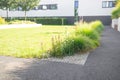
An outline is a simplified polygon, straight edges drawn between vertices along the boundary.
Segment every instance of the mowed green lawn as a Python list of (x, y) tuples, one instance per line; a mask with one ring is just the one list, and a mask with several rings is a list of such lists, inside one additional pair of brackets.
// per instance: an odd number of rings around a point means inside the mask
[(45, 52), (49, 50), (52, 48), (52, 37), (59, 36), (60, 36), (61, 39), (64, 39), (66, 37), (67, 33), (69, 33), (74, 30), (74, 26), (42, 26), (40, 27), (28, 28), (24, 28), (8, 29), (0, 29), (0, 55), (7, 56), (11, 56), (27, 58), (41, 58), (49, 56), (49, 54)]

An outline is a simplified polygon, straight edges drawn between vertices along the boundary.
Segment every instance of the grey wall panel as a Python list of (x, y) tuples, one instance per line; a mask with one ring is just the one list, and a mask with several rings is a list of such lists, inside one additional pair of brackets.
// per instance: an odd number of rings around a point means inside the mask
[[(105, 25), (111, 25), (112, 20), (111, 17), (112, 16), (83, 16), (83, 20), (87, 22), (89, 22), (97, 20), (103, 21), (101, 22)], [(80, 18), (81, 20), (81, 17)]]

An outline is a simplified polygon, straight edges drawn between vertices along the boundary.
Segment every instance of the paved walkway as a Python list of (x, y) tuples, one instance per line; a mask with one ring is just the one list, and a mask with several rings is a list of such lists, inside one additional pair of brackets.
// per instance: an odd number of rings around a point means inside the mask
[[(20, 60), (21, 64), (22, 65), (18, 66), (10, 67), (9, 65), (17, 64), (19, 63), (12, 63), (8, 65), (8, 66), (4, 66), (0, 65), (0, 80), (120, 80), (120, 32), (118, 32), (114, 30), (108, 26), (106, 26), (106, 27), (103, 34), (102, 35), (101, 46), (91, 53), (88, 57), (86, 64), (84, 66), (75, 64), (64, 63), (60, 62), (45, 61), (37, 60), (32, 60), (25, 63), (23, 64)], [(17, 60), (14, 58), (9, 58), (12, 60)], [(7, 65), (7, 61), (8, 62), (10, 61), (6, 60), (6, 64)], [(0, 64), (4, 64), (5, 63), (0, 63)], [(5, 70), (2, 69), (5, 68)], [(18, 69), (13, 69), (16, 68)], [(24, 60), (23, 61), (24, 63)]]

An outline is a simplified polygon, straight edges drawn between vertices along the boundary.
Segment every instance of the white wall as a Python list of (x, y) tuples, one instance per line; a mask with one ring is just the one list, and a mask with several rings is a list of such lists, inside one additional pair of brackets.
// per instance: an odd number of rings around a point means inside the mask
[[(41, 4), (58, 4), (58, 9), (56, 10), (35, 10), (37, 11), (32, 10), (27, 12), (27, 16), (31, 17), (34, 16), (32, 17), (36, 17), (40, 16), (38, 17), (51, 16), (74, 16), (74, 0), (68, 0), (70, 1), (66, 0), (41, 0), (40, 3)], [(10, 11), (9, 13), (9, 17), (20, 17), (24, 16), (24, 12), (22, 11)], [(6, 12), (4, 11), (0, 11), (1, 14), (0, 14), (2, 17), (6, 17)]]
[(118, 30), (120, 33), (120, 16), (118, 19)]
[(112, 19), (112, 28), (115, 28), (115, 25), (118, 25), (118, 19)]
[[(52, 16), (74, 16), (74, 0), (41, 0), (40, 3), (41, 4), (58, 4), (58, 9), (56, 10), (35, 10), (37, 11), (32, 10), (27, 12), (27, 16), (32, 17), (37, 17)], [(104, 1), (104, 0), (79, 0), (79, 11), (78, 9), (79, 16), (106, 16), (111, 15), (111, 12), (113, 8), (102, 8), (102, 1)], [(9, 14), (10, 17), (20, 17), (24, 16), (24, 12), (22, 11), (10, 11)], [(1, 11), (0, 9), (0, 16), (5, 17), (6, 17), (6, 11)], [(109, 1), (110, 0), (106, 0), (105, 1)]]
[[(102, 1), (112, 1), (110, 0), (79, 0), (79, 16), (102, 16), (111, 15), (111, 12), (113, 8), (102, 8)], [(115, 0), (113, 0), (113, 1), (114, 1)]]

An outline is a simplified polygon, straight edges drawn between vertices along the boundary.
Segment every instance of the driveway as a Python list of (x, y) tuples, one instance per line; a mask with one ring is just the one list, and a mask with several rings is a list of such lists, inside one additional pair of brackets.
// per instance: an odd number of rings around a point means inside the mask
[(24, 59), (9, 57), (0, 56), (0, 80), (120, 80), (120, 33), (114, 30), (108, 26), (106, 26), (104, 31), (102, 35), (101, 42), (101, 46), (99, 47), (95, 50), (91, 52), (85, 64), (83, 65), (68, 63), (58, 62), (45, 60), (33, 59)]

